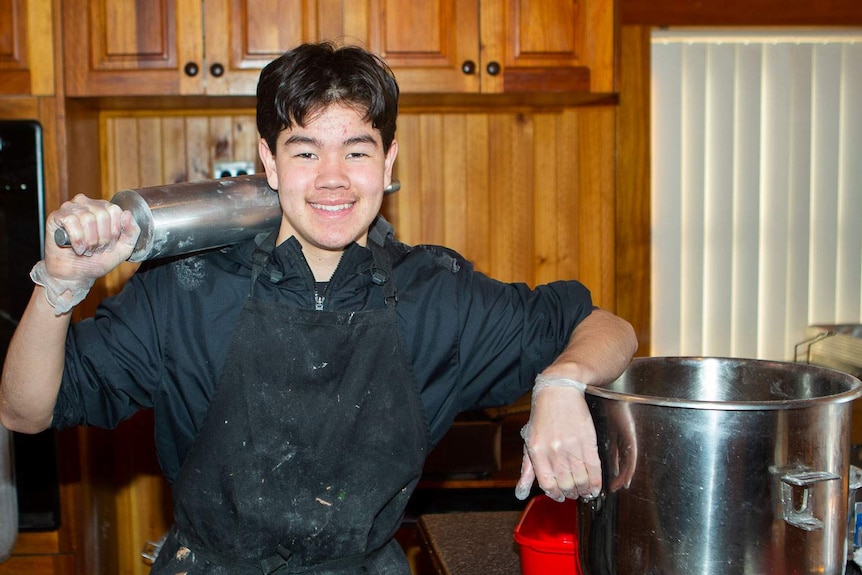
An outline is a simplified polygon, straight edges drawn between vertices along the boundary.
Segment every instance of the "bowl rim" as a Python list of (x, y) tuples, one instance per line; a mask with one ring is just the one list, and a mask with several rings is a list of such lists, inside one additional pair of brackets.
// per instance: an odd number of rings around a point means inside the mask
[(739, 365), (753, 365), (776, 371), (802, 371), (821, 376), (843, 381), (847, 389), (839, 393), (807, 398), (764, 400), (724, 400), (679, 398), (639, 394), (620, 391), (611, 388), (613, 381), (604, 386), (588, 386), (586, 391), (588, 395), (616, 401), (665, 407), (690, 408), (707, 410), (738, 411), (773, 410), (810, 408), (820, 406), (848, 403), (862, 396), (862, 382), (851, 374), (832, 368), (799, 363), (743, 358), (700, 356), (649, 356), (634, 358), (624, 373), (615, 381), (619, 381), (631, 370), (647, 363), (694, 364), (710, 362), (715, 363), (733, 363)]

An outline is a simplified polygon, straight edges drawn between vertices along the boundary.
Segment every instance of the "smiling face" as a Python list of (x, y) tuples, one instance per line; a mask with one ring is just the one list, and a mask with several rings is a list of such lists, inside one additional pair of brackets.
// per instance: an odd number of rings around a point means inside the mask
[(328, 281), (344, 249), (353, 242), (365, 245), (369, 227), (379, 212), (382, 202), (384, 187), (391, 183), (392, 168), (397, 154), (397, 142), (393, 141), (388, 151), (384, 151), (380, 133), (354, 108), (341, 104), (332, 104), (313, 116), (304, 126), (296, 125), (279, 133), (274, 151), (262, 138), (259, 145), (260, 155), (270, 186), (278, 191), (282, 210), (282, 219), (277, 240), (279, 244), (291, 236), (296, 237), (318, 281)]

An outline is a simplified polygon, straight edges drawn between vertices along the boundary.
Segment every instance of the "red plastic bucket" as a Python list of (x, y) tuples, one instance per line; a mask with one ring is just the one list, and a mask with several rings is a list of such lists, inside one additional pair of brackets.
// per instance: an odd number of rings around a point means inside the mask
[(556, 502), (542, 494), (529, 501), (514, 532), (514, 538), (520, 547), (521, 570), (523, 575), (581, 575), (577, 553), (577, 500), (567, 500), (561, 503)]

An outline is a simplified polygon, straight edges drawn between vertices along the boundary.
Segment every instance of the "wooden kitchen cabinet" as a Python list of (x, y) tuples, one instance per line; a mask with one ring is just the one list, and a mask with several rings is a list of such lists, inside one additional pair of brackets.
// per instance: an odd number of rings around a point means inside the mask
[(528, 2), (524, 0), (433, 0), (417, 3), (412, 0), (366, 0), (345, 6), (345, 36), (349, 42), (354, 37), (384, 58), (394, 70), (404, 93), (607, 92), (614, 91), (615, 0), (545, 0), (541, 2)]
[(51, 0), (0, 0), (0, 96), (18, 95), (25, 96), (45, 96), (54, 94), (53, 35), (53, 13)]
[(242, 95), (255, 95), (260, 69), (285, 51), (301, 43), (337, 38), (342, 35), (342, 0), (205, 0), (205, 37), (216, 41), (207, 41), (206, 47), (210, 68), (216, 63), (224, 63), (225, 73), (219, 78), (207, 82), (207, 94)]
[(357, 0), (349, 2), (330, 0), (62, 0), (67, 94), (73, 96), (183, 95), (254, 95), (260, 68), (284, 51), (302, 42), (330, 39), (362, 45), (383, 56), (394, 70), (404, 93), (594, 92), (606, 93), (614, 91), (614, 0), (545, 0), (539, 3), (514, 0)]
[(75, 96), (254, 95), (261, 68), (285, 50), (299, 43), (339, 36), (341, 31), (341, 3), (333, 0), (62, 0), (67, 95)]
[(66, 92), (68, 96), (200, 94), (204, 91), (202, 7), (200, 0), (62, 0), (62, 10)]

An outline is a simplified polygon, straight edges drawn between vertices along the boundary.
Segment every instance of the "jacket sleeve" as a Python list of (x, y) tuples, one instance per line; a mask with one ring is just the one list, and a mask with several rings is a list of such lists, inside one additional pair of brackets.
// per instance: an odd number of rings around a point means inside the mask
[(85, 425), (112, 429), (142, 408), (151, 406), (153, 393), (158, 384), (161, 371), (159, 331), (154, 321), (154, 311), (143, 287), (136, 276), (132, 276), (120, 294), (104, 301), (98, 308), (94, 317), (72, 324), (67, 338), (65, 366), (62, 383), (54, 411), (53, 426), (57, 428)]
[(171, 429), (161, 429), (164, 436), (193, 437), (198, 423), (204, 416), (226, 356), (235, 324), (249, 289), (249, 272), (236, 250), (224, 253), (215, 251), (179, 259), (147, 262), (128, 280), (120, 293), (102, 302), (94, 317), (72, 325), (67, 339), (66, 362), (60, 393), (54, 412), (54, 427), (86, 424), (110, 429), (143, 408), (154, 408), (162, 415), (156, 422)]
[(462, 333), (459, 349), (460, 383), (462, 390), (462, 409), (495, 406), (509, 403), (531, 390), (535, 376), (551, 363), (563, 351), (574, 329), (593, 310), (589, 291), (578, 281), (558, 281), (531, 289), (525, 283), (507, 284), (492, 280), (474, 271), (461, 303)]
[(475, 408), (497, 406), (513, 402), (530, 389), (535, 375), (551, 363), (564, 348), (577, 324), (592, 311), (590, 292), (577, 281), (557, 282), (531, 289), (524, 284), (509, 284), (494, 280), (474, 270), (471, 264), (452, 251), (434, 246), (417, 246), (401, 261), (395, 271), (399, 289), (398, 314), (406, 342), (413, 356), (413, 366), (431, 432), (432, 443), (439, 439), (459, 412)]

